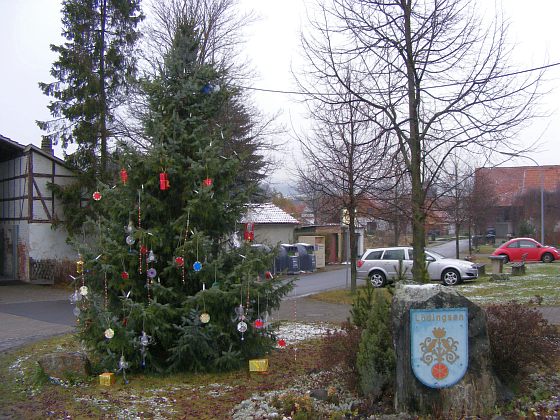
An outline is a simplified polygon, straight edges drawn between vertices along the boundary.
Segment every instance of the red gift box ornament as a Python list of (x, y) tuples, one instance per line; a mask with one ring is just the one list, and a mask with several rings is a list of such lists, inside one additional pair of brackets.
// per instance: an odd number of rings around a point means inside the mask
[(213, 179), (208, 177), (203, 180), (203, 185), (204, 187), (208, 187), (212, 186), (213, 182)]
[(249, 242), (255, 241), (254, 240), (254, 223), (250, 222), (249, 222), (245, 224), (244, 239)]
[(160, 190), (165, 191), (163, 190), (168, 190), (170, 187), (169, 179), (168, 178), (168, 174), (165, 172), (161, 172), (159, 176), (160, 186)]
[(120, 172), (121, 183), (122, 182), (125, 186), (128, 180), (128, 174), (125, 168), (122, 168)]

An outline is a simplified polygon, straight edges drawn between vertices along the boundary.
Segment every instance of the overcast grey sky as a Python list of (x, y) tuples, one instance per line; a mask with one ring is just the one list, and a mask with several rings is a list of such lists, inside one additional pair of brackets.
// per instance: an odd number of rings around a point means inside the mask
[[(60, 0), (0, 0), (0, 81), (1, 85), (0, 106), (0, 134), (20, 143), (40, 145), (41, 132), (34, 121), (50, 119), (47, 107), (49, 100), (38, 88), (38, 81), (50, 81), (49, 69), (56, 56), (48, 50), (51, 43), (61, 44)], [(298, 35), (300, 24), (305, 22), (304, 0), (240, 0), (241, 6), (255, 10), (261, 17), (260, 21), (245, 30), (250, 34), (246, 51), (259, 75), (254, 82), (255, 87), (279, 90), (295, 90), (290, 68), (299, 47)], [(504, 12), (511, 19), (510, 40), (518, 44), (515, 51), (520, 67), (527, 68), (541, 65), (546, 61), (551, 63), (560, 62), (560, 46), (557, 21), (560, 14), (560, 0), (502, 0)], [(550, 70), (548, 74), (550, 93), (543, 104), (552, 116), (534, 122), (523, 134), (523, 141), (529, 144), (541, 137), (542, 150), (531, 156), (540, 164), (560, 164), (560, 66)], [(282, 115), (281, 120), (286, 126), (297, 125), (303, 111), (288, 95), (269, 93), (254, 93), (257, 104), (266, 112), (270, 114), (280, 111)], [(60, 149), (55, 148), (56, 155), (62, 156)], [(532, 165), (531, 160), (518, 163)]]

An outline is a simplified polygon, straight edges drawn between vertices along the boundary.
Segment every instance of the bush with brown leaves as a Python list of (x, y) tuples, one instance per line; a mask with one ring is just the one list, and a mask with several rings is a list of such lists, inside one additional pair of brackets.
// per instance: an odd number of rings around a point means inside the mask
[(549, 367), (554, 368), (559, 361), (559, 350), (560, 336), (554, 326), (550, 325), (538, 310), (515, 302), (510, 302), (504, 305), (493, 305), (486, 308), (488, 319), (488, 330), (493, 366), (500, 378), (508, 382), (514, 381), (526, 375), (535, 371), (540, 367)]
[(340, 365), (343, 370), (347, 374), (345, 379), (349, 382), (349, 385), (354, 385), (356, 374), (356, 359), (361, 337), (362, 330), (348, 322), (344, 322), (341, 327), (341, 330), (330, 332), (323, 338), (319, 354), (319, 364), (324, 369), (332, 369)]

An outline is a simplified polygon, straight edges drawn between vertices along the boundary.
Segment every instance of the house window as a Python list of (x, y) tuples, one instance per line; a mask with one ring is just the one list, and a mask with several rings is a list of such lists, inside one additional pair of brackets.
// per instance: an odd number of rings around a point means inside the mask
[(366, 226), (367, 232), (367, 233), (372, 234), (373, 232), (374, 234), (377, 229), (377, 222), (373, 221), (371, 222), (367, 222), (367, 228)]

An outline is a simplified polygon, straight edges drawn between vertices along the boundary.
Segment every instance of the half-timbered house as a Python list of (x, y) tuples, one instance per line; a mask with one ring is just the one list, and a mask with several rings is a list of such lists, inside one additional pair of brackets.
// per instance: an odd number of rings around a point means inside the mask
[(31, 145), (24, 146), (0, 134), (0, 278), (19, 280), (34, 283), (52, 283), (56, 266), (62, 262), (76, 259), (75, 251), (66, 243), (67, 234), (62, 226), (54, 228), (53, 222), (63, 220), (62, 205), (49, 188), (49, 184), (67, 185), (73, 181), (74, 175), (64, 161), (54, 156), (52, 145), (43, 143), (41, 148)]

